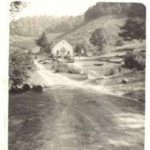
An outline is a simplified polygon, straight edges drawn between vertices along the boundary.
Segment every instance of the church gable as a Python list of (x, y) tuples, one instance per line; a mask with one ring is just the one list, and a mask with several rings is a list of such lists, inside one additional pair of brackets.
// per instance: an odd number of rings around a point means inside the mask
[(68, 54), (69, 53), (72, 57), (73, 55), (73, 48), (71, 44), (70, 44), (65, 40), (63, 40), (61, 41), (55, 45), (53, 49), (52, 50), (52, 54), (55, 55), (64, 56)]

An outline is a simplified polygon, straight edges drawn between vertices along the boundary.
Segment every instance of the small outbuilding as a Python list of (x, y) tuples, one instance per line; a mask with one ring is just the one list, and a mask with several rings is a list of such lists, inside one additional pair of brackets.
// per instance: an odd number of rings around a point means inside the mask
[(54, 46), (51, 52), (52, 55), (55, 56), (62, 57), (69, 56), (73, 56), (74, 55), (73, 50), (73, 48), (71, 44), (65, 40), (63, 40), (61, 41)]

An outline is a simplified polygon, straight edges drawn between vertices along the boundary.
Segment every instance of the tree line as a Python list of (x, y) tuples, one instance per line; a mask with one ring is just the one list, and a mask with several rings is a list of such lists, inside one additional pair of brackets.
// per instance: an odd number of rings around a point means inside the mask
[(84, 17), (85, 21), (90, 21), (97, 18), (108, 15), (127, 15), (130, 9), (130, 5), (132, 4), (128, 3), (114, 3), (108, 2), (110, 3), (101, 2), (96, 3), (94, 6), (91, 7), (85, 12)]
[(43, 31), (47, 33), (54, 33), (67, 32), (75, 28), (81, 24), (83, 20), (83, 16), (79, 16), (73, 17), (72, 16), (68, 17), (69, 16), (54, 18), (56, 17), (46, 16), (35, 16), (33, 17), (27, 17), (21, 18), (18, 20), (12, 20), (10, 24), (10, 31), (11, 35), (29, 36), (36, 36), (40, 35)]

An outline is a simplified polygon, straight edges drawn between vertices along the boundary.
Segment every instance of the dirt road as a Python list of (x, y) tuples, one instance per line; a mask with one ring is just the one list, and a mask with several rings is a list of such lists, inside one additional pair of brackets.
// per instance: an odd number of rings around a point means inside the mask
[[(10, 116), (14, 119), (21, 119), (21, 113), (17, 116), (17, 109), (22, 112), (29, 121), (29, 125), (32, 121), (32, 127), (22, 122), (23, 125), (13, 125), (10, 121), (11, 129), (11, 137), (15, 139), (11, 141), (10, 150), (30, 150), (34, 149), (39, 150), (136, 150), (144, 150), (144, 118), (143, 107), (140, 103), (123, 98), (121, 98), (99, 92), (93, 88), (88, 86), (83, 88), (83, 84), (79, 85), (75, 82), (71, 80), (61, 76), (58, 74), (55, 75), (55, 79), (51, 79), (54, 77), (54, 73), (44, 70), (43, 66), (39, 64), (36, 64), (38, 68), (38, 72), (44, 84), (48, 83), (49, 86), (46, 88), (42, 94), (34, 94), (30, 92), (19, 96), (11, 96), (10, 98), (12, 103), (11, 110), (13, 115)], [(23, 130), (27, 131), (29, 130), (30, 132), (24, 135), (17, 133)], [(34, 108), (34, 119), (30, 116), (26, 117), (26, 113), (33, 114), (33, 108)], [(22, 111), (23, 107), (31, 107), (26, 111)], [(16, 103), (17, 107), (15, 105), (13, 108), (13, 99)], [(20, 101), (23, 96), (25, 101)], [(33, 132), (36, 128), (38, 132)], [(18, 109), (20, 104), (21, 109)], [(19, 129), (15, 130), (16, 126)], [(24, 106), (21, 104), (22, 102)], [(39, 113), (35, 113), (37, 111)], [(32, 128), (32, 130), (28, 129)]]

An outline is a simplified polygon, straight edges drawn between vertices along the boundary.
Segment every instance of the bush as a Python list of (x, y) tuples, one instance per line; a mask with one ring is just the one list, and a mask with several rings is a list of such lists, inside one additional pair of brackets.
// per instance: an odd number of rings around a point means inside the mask
[(118, 46), (122, 46), (123, 44), (123, 40), (121, 39), (119, 39), (117, 40), (115, 45)]
[(40, 85), (34, 85), (32, 89), (33, 91), (38, 92), (42, 92), (43, 91), (43, 87)]
[(131, 69), (136, 68), (138, 70), (144, 70), (145, 66), (145, 61), (142, 55), (143, 54), (131, 52), (128, 52), (124, 57), (124, 66), (127, 68)]
[(90, 38), (90, 42), (94, 45), (99, 47), (99, 51), (102, 51), (105, 43), (106, 42), (103, 29), (101, 28), (99, 28), (95, 30), (92, 34)]
[(87, 56), (87, 50), (84, 44), (82, 43), (78, 43), (75, 45), (74, 52), (75, 52), (77, 56)]
[(53, 68), (56, 73), (61, 72), (67, 72), (67, 65), (65, 63), (55, 62), (55, 65), (54, 63)]
[(21, 88), (15, 87), (11, 87), (9, 91), (11, 94), (19, 94), (23, 92), (23, 89)]
[[(18, 52), (14, 52), (10, 54), (9, 63), (9, 77), (10, 87), (13, 86), (15, 86), (22, 85), (25, 80), (30, 76), (28, 76), (29, 74), (29, 70), (30, 72), (33, 68), (33, 63), (32, 59), (28, 53), (17, 51)], [(30, 65), (30, 70), (29, 68)]]
[(31, 88), (29, 84), (24, 84), (22, 88), (24, 92), (29, 91)]
[(64, 63), (60, 62), (62, 63), (59, 62), (56, 62), (52, 67), (56, 73), (62, 72), (63, 73), (77, 74), (80, 74), (80, 70), (72, 66), (67, 65), (69, 64)]
[(105, 74), (107, 76), (114, 75), (115, 74), (115, 70), (113, 69), (108, 70)]
[(71, 67), (68, 68), (68, 73), (73, 74), (80, 74), (80, 71), (78, 69)]

